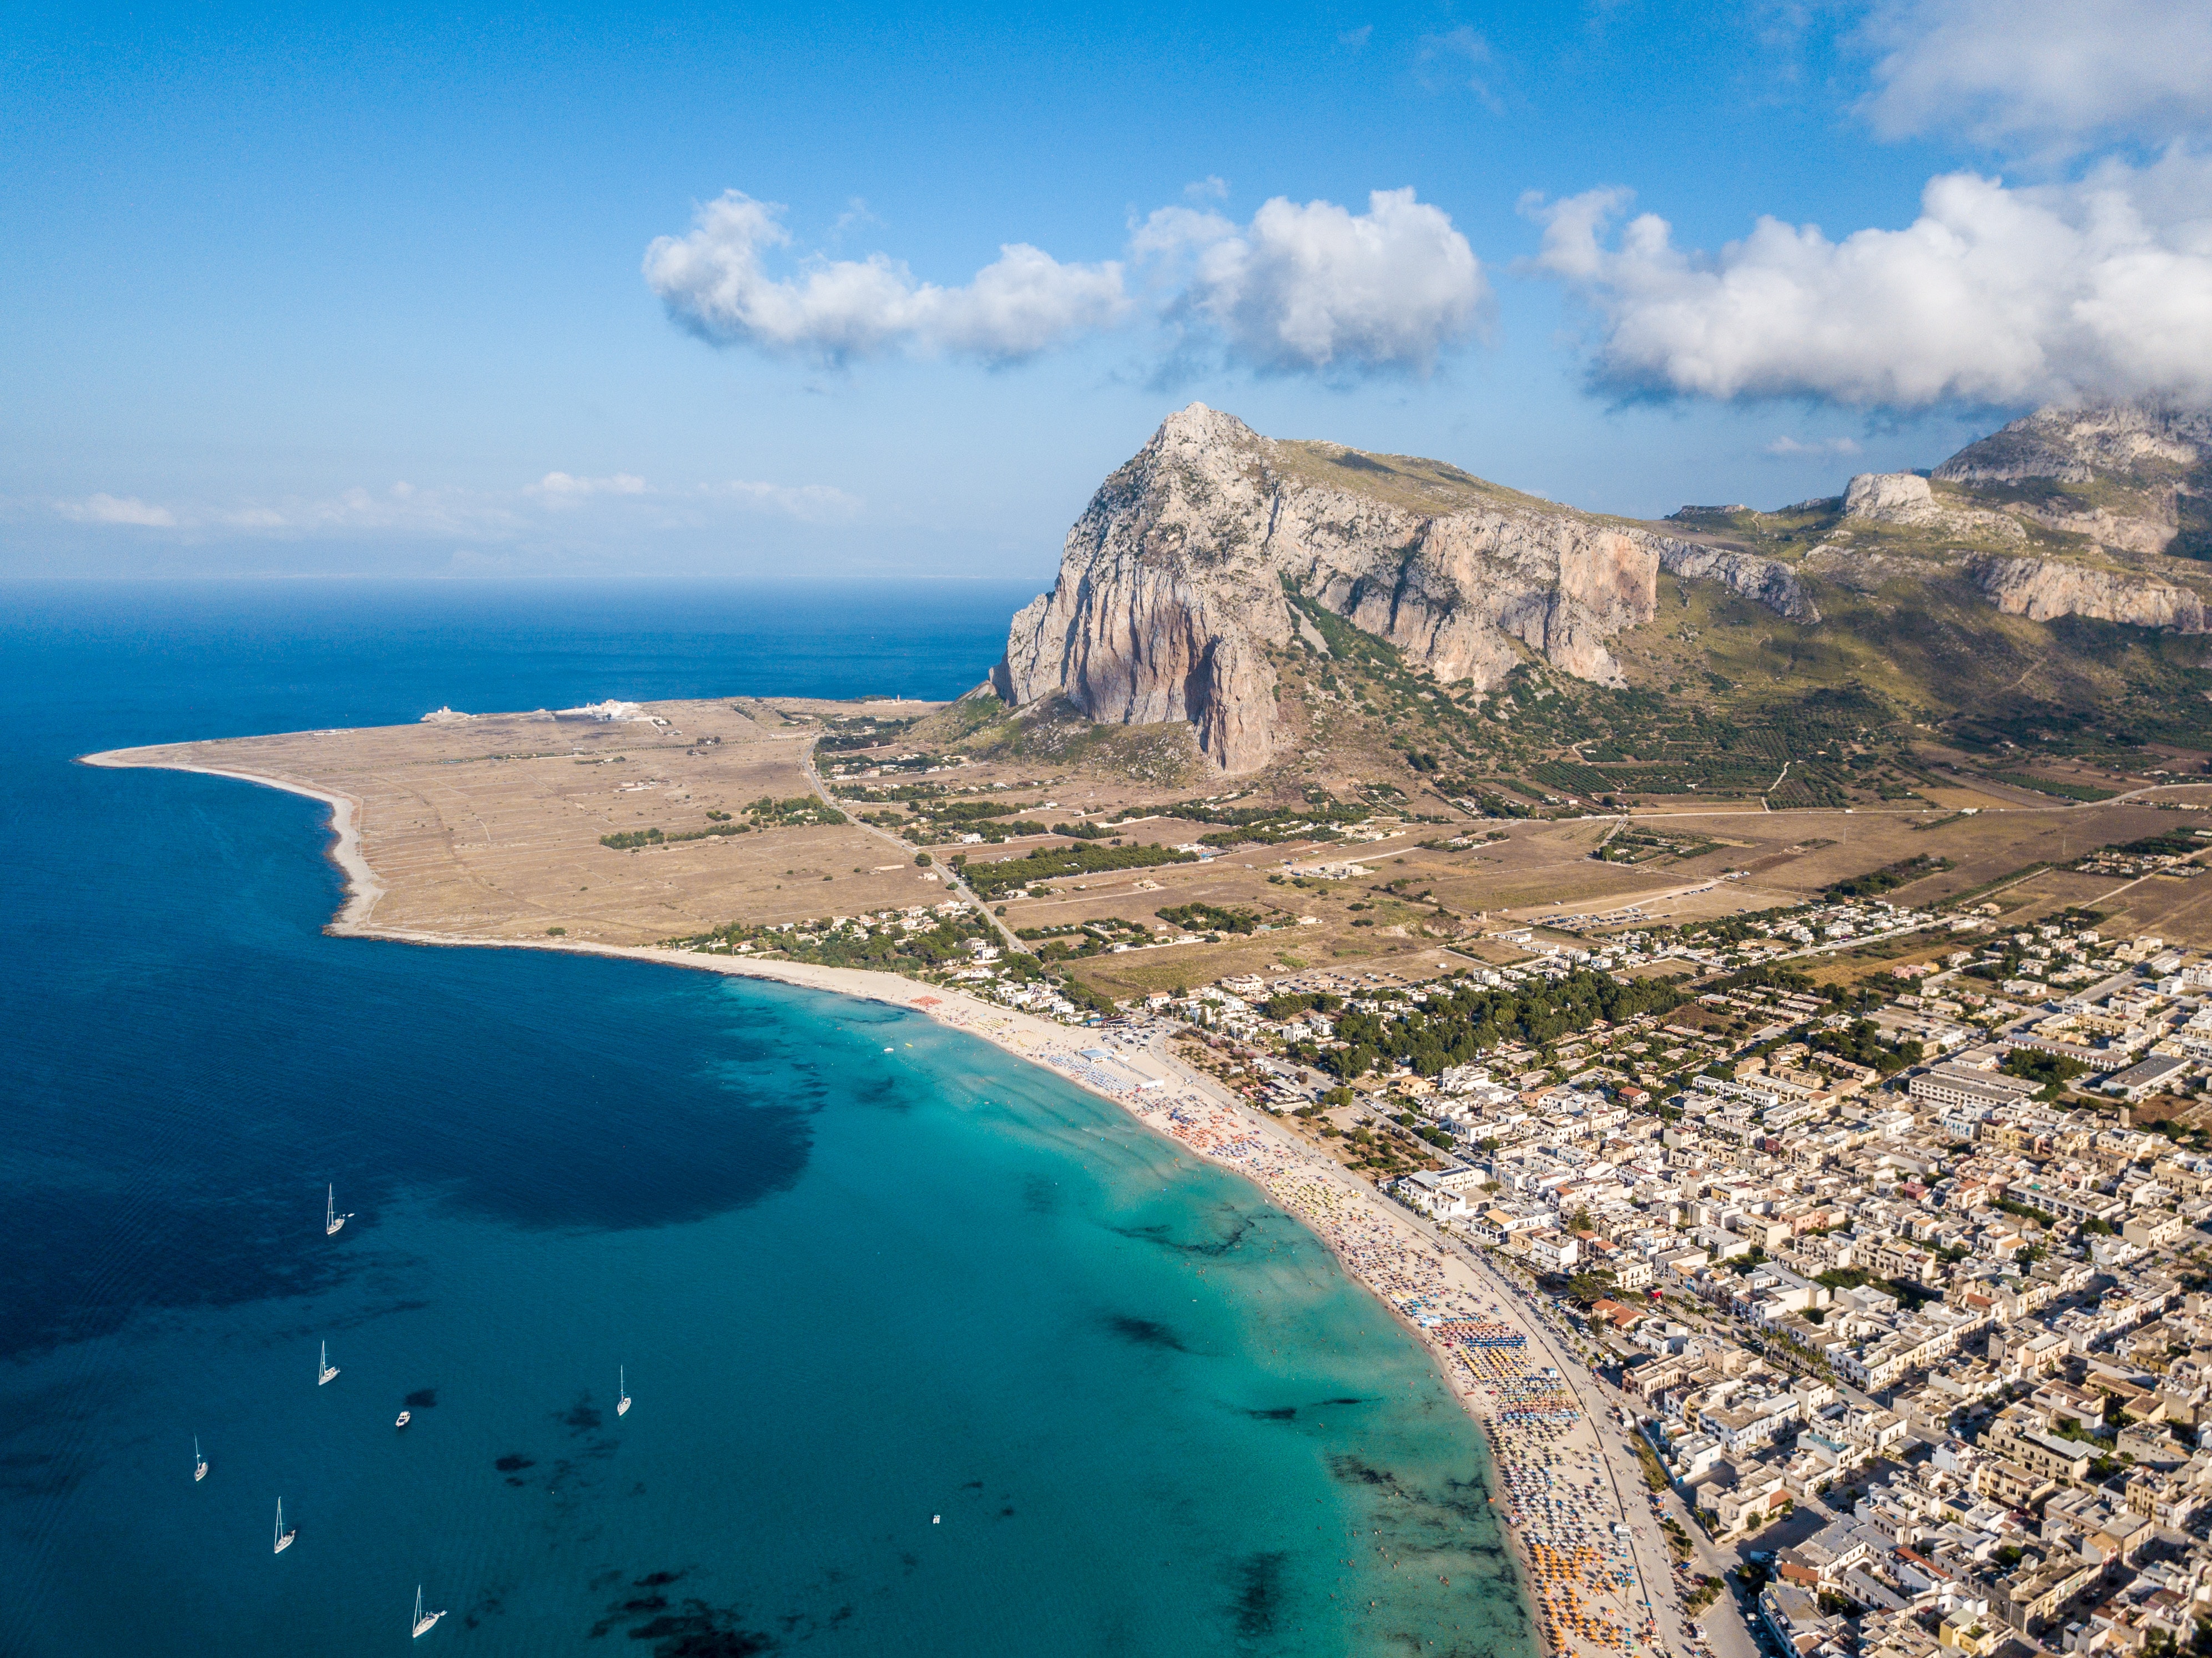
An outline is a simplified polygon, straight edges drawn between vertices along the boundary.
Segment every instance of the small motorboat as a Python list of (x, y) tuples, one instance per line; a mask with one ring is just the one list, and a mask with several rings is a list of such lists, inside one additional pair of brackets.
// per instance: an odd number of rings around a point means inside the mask
[(396, 1429), (404, 1429), (408, 1426), (411, 1419), (411, 1412), (403, 1409), (398, 1415), (395, 1424)]

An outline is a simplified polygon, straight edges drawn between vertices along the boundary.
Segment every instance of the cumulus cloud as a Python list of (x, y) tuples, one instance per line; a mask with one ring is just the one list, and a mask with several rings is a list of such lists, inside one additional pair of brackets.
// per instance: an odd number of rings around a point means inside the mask
[(1720, 398), (1812, 396), (1855, 404), (1916, 408), (1948, 401), (2013, 404), (2097, 395), (2212, 397), (2212, 160), (2175, 148), (2147, 168), (2110, 161), (2076, 181), (2021, 189), (1970, 172), (1938, 176), (1924, 188), (1919, 217), (1903, 229), (1867, 228), (1832, 242), (1819, 228), (1761, 217), (1750, 235), (1711, 256), (1678, 249), (1667, 221), (1646, 212), (1613, 233), (1631, 197), (1626, 191), (1602, 189), (1555, 203), (1523, 202), (1545, 228), (1537, 267), (1562, 278), (1589, 301), (1602, 324), (1593, 370), (1613, 387)]
[(82, 499), (55, 502), (55, 509), (61, 517), (76, 522), (98, 525), (147, 527), (173, 527), (178, 520), (170, 508), (148, 503), (136, 497), (118, 497), (105, 493), (95, 493)]
[(949, 288), (916, 281), (904, 264), (878, 252), (861, 260), (810, 258), (788, 278), (769, 275), (763, 256), (792, 242), (779, 207), (732, 191), (699, 209), (689, 234), (657, 238), (647, 249), (645, 277), (677, 322), (707, 339), (841, 361), (898, 349), (969, 356), (996, 364), (1017, 361), (1117, 321), (1127, 307), (1120, 264), (1062, 264), (1028, 244), (1009, 244), (964, 287)]
[(1365, 215), (1326, 201), (1270, 200), (1242, 228), (1217, 213), (1178, 207), (1158, 210), (1139, 228), (1133, 246), (1138, 258), (1160, 263), (1174, 295), (1167, 308), (1172, 319), (1217, 332), (1231, 359), (1267, 372), (1410, 370), (1428, 373), (1443, 350), (1478, 333), (1488, 308), (1489, 288), (1480, 262), (1446, 214), (1407, 189), (1371, 192)]
[(2212, 127), (2212, 7), (2164, 0), (1887, 0), (1869, 18), (1865, 36), (1881, 54), (1874, 70), (1876, 87), (1861, 107), (1877, 131), (1890, 137), (1958, 131), (1984, 143), (2064, 151), (2083, 142), (2124, 137), (2158, 144)]
[(770, 273), (768, 256), (792, 243), (778, 208), (732, 191), (700, 210), (690, 234), (657, 239), (647, 251), (645, 276), (678, 323), (709, 341), (840, 361), (898, 351), (1011, 363), (1111, 329), (1141, 313), (1167, 324), (1171, 340), (1187, 354), (1194, 338), (1219, 342), (1229, 361), (1267, 372), (1430, 371), (1440, 352), (1479, 333), (1490, 299), (1481, 263), (1442, 210), (1418, 202), (1412, 189), (1373, 192), (1364, 214), (1325, 201), (1270, 200), (1241, 226), (1209, 203), (1227, 195), (1225, 182), (1211, 175), (1184, 191), (1190, 205), (1159, 209), (1132, 229), (1128, 258), (1145, 277), (1141, 301), (1125, 288), (1126, 264), (1065, 264), (1029, 244), (1011, 244), (963, 288), (916, 282), (905, 265), (880, 252), (859, 260), (805, 257), (787, 276)]

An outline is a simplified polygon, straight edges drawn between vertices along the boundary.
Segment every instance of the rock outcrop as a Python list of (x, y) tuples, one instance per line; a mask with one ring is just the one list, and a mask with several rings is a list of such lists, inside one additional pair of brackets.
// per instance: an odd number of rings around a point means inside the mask
[(1601, 683), (1621, 683), (1608, 640), (1654, 616), (1657, 571), (1719, 581), (1796, 621), (1817, 621), (1819, 612), (1787, 565), (1609, 522), (1492, 486), (1442, 464), (1265, 439), (1231, 416), (1195, 404), (1168, 418), (1144, 449), (1106, 481), (1067, 536), (1056, 586), (1017, 615), (993, 683), (1016, 707), (1062, 695), (1094, 720), (1190, 722), (1204, 753), (1225, 772), (1250, 771), (1272, 754), (1277, 719), (1269, 650), (1290, 644), (1298, 623), (1285, 592), (1312, 600), (1397, 647), (1441, 678), (1488, 688), (1520, 660), (1514, 641), (1566, 671)]
[(2212, 491), (2212, 412), (2137, 403), (2039, 410), (1963, 449), (1933, 471), (1936, 480), (2002, 492), (2005, 512), (2062, 532), (2081, 535), (2109, 549), (2140, 553), (2168, 551), (2182, 528), (2184, 501)]
[(1866, 519), (1913, 526), (1935, 522), (1941, 516), (1928, 479), (1913, 472), (1885, 474), (1869, 473), (1854, 476), (1848, 483), (1842, 507), (1844, 519)]
[(1822, 620), (1817, 606), (1797, 572), (1786, 563), (1741, 551), (1720, 549), (1652, 534), (1648, 538), (1658, 545), (1661, 568), (1680, 578), (1713, 580), (1794, 622), (1810, 626)]
[(1969, 561), (1966, 572), (2001, 611), (2039, 622), (2075, 616), (2189, 634), (2208, 632), (2207, 604), (2199, 593), (2172, 583), (2050, 559), (1984, 556)]
[(1929, 530), (1937, 533), (1966, 537), (1990, 537), (2014, 541), (2025, 540), (2026, 531), (2018, 521), (2005, 513), (1939, 500), (1928, 478), (1915, 472), (1859, 475), (1850, 478), (1844, 500), (1842, 519), (1847, 526), (1853, 519)]

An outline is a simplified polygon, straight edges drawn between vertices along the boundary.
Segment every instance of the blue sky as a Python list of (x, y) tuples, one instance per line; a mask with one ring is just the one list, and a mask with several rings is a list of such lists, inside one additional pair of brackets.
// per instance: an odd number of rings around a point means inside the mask
[(2212, 393), (2211, 14), (2199, 5), (1973, 0), (1838, 3), (1359, 6), (1091, 8), (1021, 16), (952, 8), (597, 8), (586, 13), (13, 8), (0, 47), (0, 574), (940, 574), (1049, 578), (1066, 525), (1169, 410), (1196, 398), (1268, 432), (1419, 453), (1579, 506), (1649, 517), (1690, 500), (1778, 503), (1838, 489), (1852, 471), (1931, 465), (1972, 435), (2045, 399)]

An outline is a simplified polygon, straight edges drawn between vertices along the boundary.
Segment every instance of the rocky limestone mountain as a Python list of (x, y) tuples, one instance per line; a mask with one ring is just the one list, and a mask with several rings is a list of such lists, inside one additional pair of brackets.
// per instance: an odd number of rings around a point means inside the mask
[(1965, 447), (1934, 471), (1933, 477), (1947, 482), (2014, 483), (2037, 479), (2086, 485), (2104, 477), (2195, 470), (2212, 454), (2212, 413), (2144, 403), (2123, 403), (2075, 408), (2045, 408)]
[(1195, 404), (1170, 416), (1140, 452), (1106, 480), (1067, 536), (1056, 585), (1016, 616), (993, 684), (1017, 708), (1062, 697), (1094, 721), (1191, 723), (1203, 753), (1225, 773), (1249, 772), (1270, 759), (1279, 735), (1272, 652), (1287, 647), (1302, 625), (1287, 594), (1311, 601), (1394, 646), (1441, 681), (1488, 689), (1532, 652), (1562, 671), (1595, 683), (1621, 683), (1621, 668), (1608, 642), (1653, 617), (1657, 574), (1717, 581), (1797, 624), (1817, 623), (1820, 611), (1795, 572), (1782, 561), (1577, 512), (1490, 484), (1443, 463), (1261, 437), (1233, 416)]
[(2208, 632), (2206, 600), (2198, 593), (2172, 583), (2057, 560), (1984, 556), (1969, 561), (1966, 570), (1982, 591), (2001, 611), (2039, 622), (2075, 616), (2185, 634)]
[[(2039, 410), (1963, 449), (1933, 471), (1934, 480), (1962, 486), (2023, 519), (2125, 553), (2200, 552), (2205, 499), (2212, 491), (2212, 412), (2135, 403)], [(2192, 545), (2175, 547), (2185, 536)]]
[[(2040, 410), (1965, 447), (1929, 473), (1859, 474), (1839, 501), (1802, 503), (1784, 512), (1832, 514), (1820, 543), (1799, 565), (1800, 572), (1869, 592), (1897, 575), (1932, 580), (1958, 557), (1973, 586), (2003, 613), (2045, 622), (2071, 616), (2179, 632), (2203, 632), (2205, 598), (2191, 587), (2212, 545), (2202, 519), (2208, 489), (2212, 489), (2212, 414), (2142, 403)], [(1990, 544), (2009, 544), (2018, 553), (1998, 555)]]
[[(1931, 471), (1861, 474), (1842, 495), (1762, 513), (1744, 506), (1686, 507), (1657, 525), (1583, 513), (1486, 482), (1445, 463), (1261, 436), (1229, 415), (1195, 404), (1176, 414), (1102, 486), (1067, 537), (1055, 585), (1016, 616), (993, 685), (1021, 714), (1137, 726), (1188, 723), (1206, 760), (1226, 774), (1256, 770), (1313, 722), (1313, 691), (1298, 657), (1329, 655), (1330, 614), (1387, 644), (1447, 701), (1504, 692), (1507, 677), (1528, 671), (1735, 707), (1857, 686), (1939, 720), (2017, 694), (2023, 683), (2087, 709), (2175, 669), (2149, 641), (2212, 629), (2212, 414), (2144, 404), (2042, 410), (1966, 447)], [(2064, 630), (2034, 635), (2068, 620), (2139, 630), (2143, 644)]]

